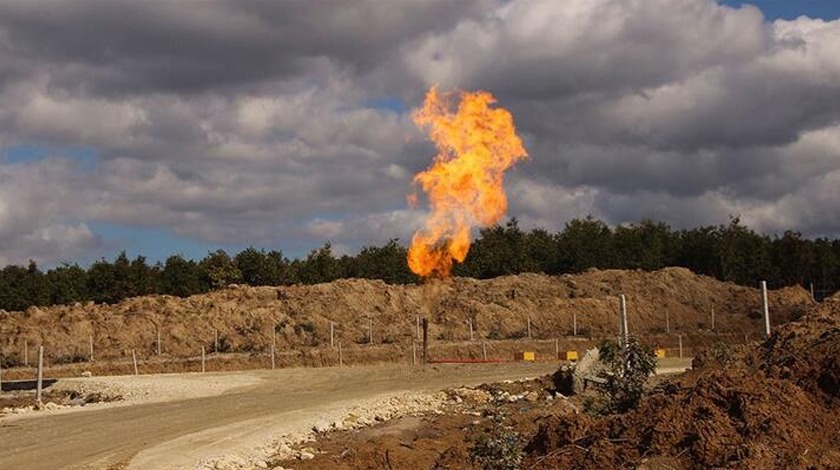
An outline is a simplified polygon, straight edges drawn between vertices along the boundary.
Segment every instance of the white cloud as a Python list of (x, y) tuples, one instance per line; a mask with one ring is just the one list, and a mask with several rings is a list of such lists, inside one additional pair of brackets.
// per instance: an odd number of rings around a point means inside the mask
[[(362, 2), (349, 7), (342, 2), (210, 3), (201, 12), (164, 2), (134, 4), (85, 1), (56, 5), (44, 16), (43, 5), (20, 1), (0, 3), (0, 146), (45, 144), (94, 148), (101, 159), (94, 169), (81, 170), (62, 157), (27, 163), (0, 163), (0, 261), (76, 257), (100, 245), (89, 221), (165, 227), (180, 235), (211, 242), (311, 248), (328, 239), (345, 249), (407, 238), (422, 221), (422, 212), (405, 208), (413, 174), (429, 165), (433, 152), (405, 114), (370, 105), (384, 99), (400, 99), (417, 106), (427, 84), (488, 89), (511, 111), (532, 155), (509, 176), (510, 213), (526, 225), (559, 229), (567, 219), (592, 214), (615, 223), (651, 216), (679, 226), (724, 222), (734, 213), (757, 228), (776, 231), (788, 228), (840, 237), (840, 221), (832, 210), (840, 201), (836, 187), (840, 166), (840, 23), (806, 19), (766, 22), (756, 8), (725, 8), (710, 0), (565, 0)], [(304, 19), (323, 28), (302, 27), (288, 18)]]

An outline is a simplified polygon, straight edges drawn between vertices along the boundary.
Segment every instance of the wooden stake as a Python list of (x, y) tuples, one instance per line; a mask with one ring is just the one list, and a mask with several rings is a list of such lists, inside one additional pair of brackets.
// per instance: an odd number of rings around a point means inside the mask
[(343, 367), (343, 360), (342, 345), (340, 340), (338, 343), (339, 367)]
[(417, 362), (417, 360), (416, 341), (412, 341), (412, 366), (416, 366)]
[(811, 282), (810, 285), (810, 293), (813, 301), (814, 300), (815, 302), (814, 286), (813, 282)]
[(482, 344), (482, 350), (483, 358), (486, 362), (487, 358), (487, 354), (486, 343), (483, 339)]
[(429, 358), (428, 330), (428, 319), (423, 318), (422, 324), (423, 334), (423, 363), (424, 365), (428, 364)]
[(577, 335), (577, 329), (576, 312), (573, 312), (573, 336), (576, 337)]
[(627, 317), (626, 298), (624, 294), (620, 294), (621, 318), (621, 333), (622, 344), (625, 351), (629, 344), (629, 337)]
[(679, 358), (683, 358), (683, 349), (682, 336), (680, 335), (678, 335), (679, 345)]
[(201, 372), (205, 374), (206, 369), (205, 365), (206, 359), (205, 348), (203, 345), (201, 348)]
[(137, 375), (139, 375), (138, 370), (136, 355), (135, 349), (132, 349), (132, 358), (134, 373), (135, 377)]
[(273, 344), (270, 347), (271, 367), (272, 370), (276, 369), (275, 368), (275, 348)]
[(531, 320), (529, 315), (527, 318), (527, 335), (530, 340), (532, 336), (531, 333)]
[(555, 358), (559, 358), (559, 340), (557, 339), (554, 340), (555, 352)]
[(36, 393), (36, 406), (41, 407), (42, 405), (42, 395), (43, 373), (43, 356), (44, 350), (43, 346), (39, 346), (38, 372), (37, 376)]
[(767, 291), (766, 281), (761, 281), (761, 285), (763, 306), (764, 317), (765, 331), (765, 338), (769, 338), (771, 334), (769, 314), (769, 309)]
[(334, 322), (330, 322), (330, 347), (333, 348), (334, 348)]
[(157, 327), (157, 356), (161, 356), (161, 336), (160, 329), (161, 328)]
[(416, 321), (415, 338), (419, 340), (421, 336), (420, 316), (416, 314)]
[(89, 360), (90, 362), (94, 362), (94, 347), (92, 334), (90, 334), (89, 337)]
[(214, 344), (214, 353), (217, 354), (218, 354), (219, 350), (219, 342), (218, 329), (214, 330), (215, 335)]

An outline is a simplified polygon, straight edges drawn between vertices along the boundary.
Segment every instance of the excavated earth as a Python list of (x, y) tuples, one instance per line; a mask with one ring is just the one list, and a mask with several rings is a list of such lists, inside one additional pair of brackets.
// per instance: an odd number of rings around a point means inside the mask
[(550, 377), (532, 381), (487, 385), (474, 389), (456, 389), (447, 392), (457, 400), (443, 412), (409, 417), (363, 429), (326, 433), (296, 451), (278, 454), (271, 467), (303, 469), (327, 468), (370, 469), (403, 468), (483, 468), (475, 459), (477, 444), (488, 437), (497, 436), (501, 425), (508, 429), (504, 435), (517, 441), (523, 452), (522, 468), (575, 468), (586, 469), (623, 468), (669, 469), (724, 468), (756, 469), (793, 468), (811, 469), (840, 468), (840, 304), (840, 294), (812, 308), (802, 319), (776, 328), (768, 340), (735, 347), (719, 344), (698, 355), (687, 373), (670, 377), (656, 376), (647, 395), (636, 409), (624, 414), (601, 416), (586, 411), (586, 398), (574, 395), (568, 398), (558, 394)]
[[(44, 345), (48, 364), (87, 362), (92, 339), (97, 361), (104, 359), (129, 361), (135, 349), (143, 372), (195, 370), (195, 363), (179, 365), (175, 359), (200, 356), (200, 349), (241, 354), (227, 359), (231, 369), (247, 366), (248, 356), (261, 355), (261, 362), (273, 341), (281, 366), (302, 365), (316, 366), (337, 364), (336, 349), (330, 347), (330, 324), (334, 323), (335, 339), (346, 347), (368, 343), (368, 328), (373, 325), (374, 341), (382, 350), (367, 359), (372, 363), (409, 350), (417, 334), (415, 321), (418, 316), (430, 319), (430, 337), (438, 344), (468, 340), (471, 320), (475, 339), (512, 339), (525, 337), (530, 317), (533, 339), (550, 339), (572, 335), (574, 314), (579, 336), (597, 338), (616, 334), (619, 294), (626, 294), (631, 330), (643, 336), (662, 335), (668, 327), (672, 336), (711, 333), (713, 310), (716, 332), (740, 337), (760, 335), (762, 326), (759, 290), (693, 274), (684, 268), (669, 268), (653, 272), (609, 270), (559, 276), (527, 274), (484, 280), (457, 278), (417, 285), (388, 285), (380, 281), (351, 279), (310, 286), (257, 287), (237, 286), (186, 298), (157, 295), (128, 299), (112, 306), (90, 303), (44, 308), (33, 307), (23, 312), (0, 312), (0, 353), (21, 363), (27, 346), (31, 366), (36, 345)], [(774, 325), (799, 318), (814, 302), (800, 286), (770, 292), (770, 304)], [(150, 362), (170, 359), (168, 366), (148, 369)], [(476, 355), (474, 346), (469, 352), (453, 350), (452, 354)], [(122, 370), (94, 370), (94, 374), (118, 373)], [(155, 354), (159, 334), (162, 356)]]

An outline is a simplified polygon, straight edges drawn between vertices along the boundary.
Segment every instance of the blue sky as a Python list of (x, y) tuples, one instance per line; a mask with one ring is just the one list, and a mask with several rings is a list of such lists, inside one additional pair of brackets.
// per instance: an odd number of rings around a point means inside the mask
[(834, 0), (754, 0), (750, 1), (738, 0), (722, 0), (720, 3), (736, 7), (740, 7), (743, 4), (750, 4), (760, 8), (767, 19), (794, 19), (802, 15), (804, 15), (812, 18), (833, 19), (840, 17), (840, 1)]
[[(406, 115), (432, 84), (445, 89), (487, 89), (512, 113), (532, 158), (508, 173), (509, 212), (524, 226), (560, 230), (566, 220), (591, 214), (613, 225), (654, 217), (678, 228), (725, 223), (732, 214), (764, 234), (796, 229), (808, 236), (840, 237), (840, 194), (840, 103), (835, 68), (840, 69), (839, 21), (825, 30), (806, 19), (781, 32), (763, 26), (758, 17), (717, 7), (755, 4), (767, 19), (840, 18), (840, 0), (668, 0), (653, 10), (643, 3), (612, 0), (608, 9), (588, 0), (498, 0), (499, 15), (488, 15), (486, 0), (312, 2), (299, 0), (240, 5), (210, 0), (201, 14), (177, 0), (128, 4), (80, 0), (57, 5), (23, 0), (0, 1), (0, 29), (9, 40), (0, 44), (0, 265), (35, 259), (45, 267), (68, 261), (84, 264), (122, 251), (158, 262), (175, 253), (198, 259), (218, 247), (234, 253), (250, 245), (299, 257), (329, 241), (341, 252), (410, 237), (424, 217), (405, 203), (414, 175), (428, 165), (434, 152)], [(627, 23), (603, 29), (605, 10)], [(793, 48), (796, 39), (819, 47)], [(312, 30), (311, 23), (335, 26)]]

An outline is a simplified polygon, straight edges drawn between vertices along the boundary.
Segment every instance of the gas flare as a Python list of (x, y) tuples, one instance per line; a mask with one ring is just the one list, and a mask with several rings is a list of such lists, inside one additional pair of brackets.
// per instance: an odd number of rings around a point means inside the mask
[[(501, 220), (507, 209), (507, 200), (503, 185), (504, 172), (518, 161), (527, 157), (527, 153), (515, 129), (511, 113), (500, 107), (490, 107), (497, 102), (490, 93), (484, 91), (439, 93), (434, 86), (428, 92), (423, 106), (415, 110), (412, 117), (417, 126), (427, 131), (439, 151), (431, 167), (415, 176), (414, 183), (426, 193), (431, 209), (424, 226), (414, 234), (408, 253), (408, 264), (411, 270), (422, 277), (445, 277), (450, 274), (454, 262), (462, 262), (467, 255), (471, 242), (471, 227), (476, 226), (490, 226)], [(409, 195), (409, 202), (416, 202), (416, 195)]]

